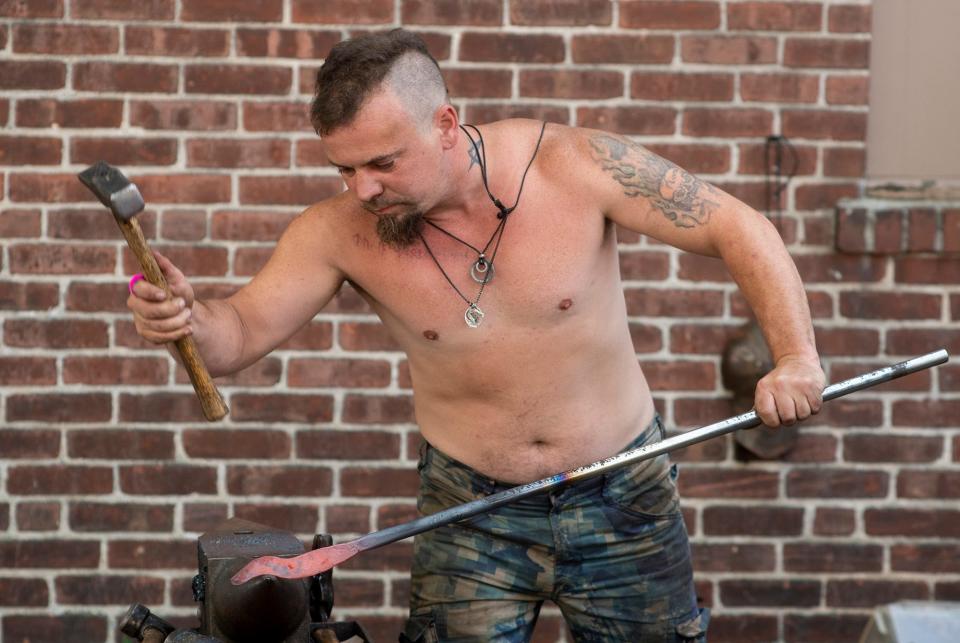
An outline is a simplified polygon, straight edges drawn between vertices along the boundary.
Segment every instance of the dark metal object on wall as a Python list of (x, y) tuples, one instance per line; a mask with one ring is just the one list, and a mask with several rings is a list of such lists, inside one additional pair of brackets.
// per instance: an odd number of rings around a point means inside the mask
[[(751, 322), (726, 344), (721, 364), (721, 370), (723, 385), (734, 393), (733, 408), (734, 413), (740, 413), (753, 409), (756, 386), (760, 379), (773, 369), (773, 360), (757, 322)], [(798, 426), (783, 426), (773, 429), (762, 427), (747, 431), (738, 431), (733, 435), (737, 444), (753, 456), (763, 459), (775, 459), (781, 457), (793, 449), (798, 438)]]

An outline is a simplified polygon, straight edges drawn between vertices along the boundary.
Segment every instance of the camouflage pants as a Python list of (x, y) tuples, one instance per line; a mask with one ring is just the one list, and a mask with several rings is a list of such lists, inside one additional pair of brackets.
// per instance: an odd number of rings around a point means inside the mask
[[(677, 470), (664, 455), (519, 501), (454, 525), (438, 528), (416, 537), (411, 592), (411, 616), (401, 641), (512, 642), (528, 641), (545, 599), (558, 605), (576, 642), (705, 642), (706, 615), (697, 610), (687, 536), (680, 511), (676, 483)], [(510, 488), (479, 474), (428, 445), (421, 451), (419, 508), (425, 515)], [(650, 440), (662, 439), (664, 429), (657, 418), (627, 449), (635, 448)]]

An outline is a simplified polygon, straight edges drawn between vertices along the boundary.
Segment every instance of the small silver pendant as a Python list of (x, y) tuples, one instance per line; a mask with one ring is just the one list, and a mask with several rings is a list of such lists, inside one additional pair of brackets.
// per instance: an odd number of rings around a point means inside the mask
[(473, 280), (478, 283), (485, 284), (493, 280), (495, 270), (493, 264), (481, 255), (475, 263), (471, 265), (470, 274)]
[(483, 311), (475, 304), (470, 304), (464, 314), (464, 318), (467, 325), (472, 328), (478, 328), (484, 316)]

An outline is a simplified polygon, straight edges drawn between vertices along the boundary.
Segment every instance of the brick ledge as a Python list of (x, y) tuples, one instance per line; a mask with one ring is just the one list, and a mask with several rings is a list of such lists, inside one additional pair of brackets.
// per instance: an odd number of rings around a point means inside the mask
[(835, 229), (835, 247), (839, 252), (855, 254), (960, 253), (960, 201), (904, 200), (869, 198), (843, 199), (838, 202)]

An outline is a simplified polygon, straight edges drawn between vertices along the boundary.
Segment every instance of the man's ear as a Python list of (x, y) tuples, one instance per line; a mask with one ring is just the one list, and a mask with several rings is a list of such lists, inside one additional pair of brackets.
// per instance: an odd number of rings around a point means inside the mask
[(445, 103), (435, 111), (435, 126), (440, 133), (441, 145), (444, 150), (451, 149), (455, 146), (459, 137), (459, 118), (455, 108), (450, 103)]

